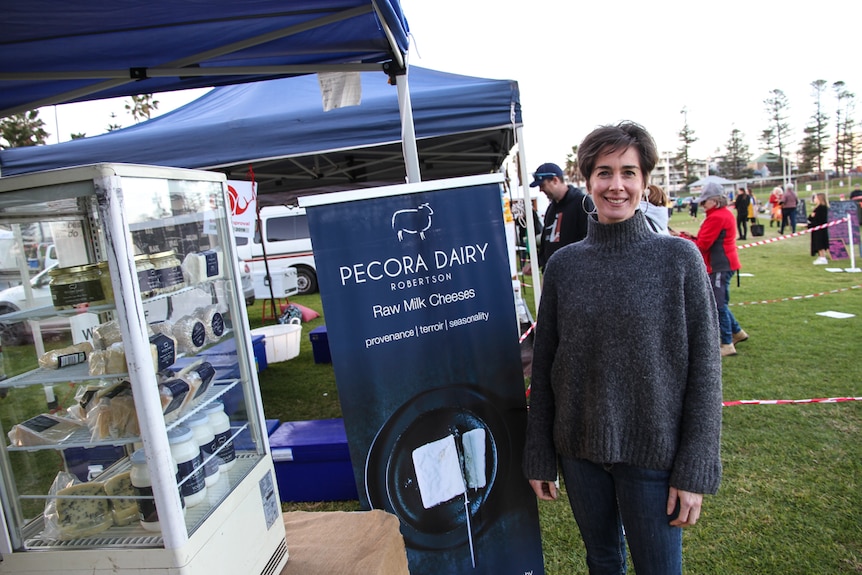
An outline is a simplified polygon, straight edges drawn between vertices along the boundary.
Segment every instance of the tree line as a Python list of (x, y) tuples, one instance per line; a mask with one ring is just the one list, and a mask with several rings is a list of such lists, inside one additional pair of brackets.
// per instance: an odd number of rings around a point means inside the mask
[[(792, 171), (798, 174), (823, 173), (831, 166), (836, 177), (841, 177), (853, 169), (862, 149), (862, 137), (855, 133), (856, 124), (854, 116), (855, 96), (842, 80), (830, 84), (827, 80), (819, 79), (811, 82), (812, 112), (802, 131), (804, 136), (794, 149), (792, 140), (793, 130), (788, 120), (790, 103), (782, 89), (773, 89), (763, 101), (766, 116), (765, 127), (759, 136), (760, 152), (771, 155), (766, 165), (770, 173), (782, 173), (784, 160), (790, 163)], [(753, 155), (745, 141), (745, 134), (734, 126), (722, 152), (709, 167), (710, 174), (733, 179), (752, 178), (759, 175), (751, 165)], [(684, 123), (677, 134), (680, 144), (672, 160), (674, 168), (685, 173), (686, 185), (698, 179), (693, 170), (695, 160), (691, 155), (691, 147), (698, 139), (688, 121), (687, 108), (680, 111)], [(571, 181), (578, 183), (581, 178), (578, 171), (577, 146), (573, 146), (566, 158), (565, 172)], [(823, 109), (830, 90), (835, 100), (835, 113), (832, 119)]]
[[(44, 145), (50, 135), (45, 128), (45, 123), (39, 116), (39, 110), (31, 110), (0, 119), (0, 149)], [(132, 95), (129, 102), (124, 105), (126, 112), (130, 114), (136, 123), (142, 120), (149, 119), (154, 111), (158, 109), (159, 102), (153, 98), (153, 94)], [(122, 128), (122, 125), (114, 123), (115, 114), (111, 113), (112, 122), (108, 124), (106, 131), (112, 131)], [(71, 140), (87, 137), (84, 133), (71, 134)]]

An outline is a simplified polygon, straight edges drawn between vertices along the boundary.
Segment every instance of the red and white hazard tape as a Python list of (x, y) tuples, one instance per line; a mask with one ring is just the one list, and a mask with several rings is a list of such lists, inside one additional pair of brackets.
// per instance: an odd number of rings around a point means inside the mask
[(739, 250), (760, 245), (763, 245), (791, 238), (800, 236), (819, 230), (834, 226), (848, 221), (849, 216), (845, 216), (843, 219), (831, 221), (825, 224), (790, 234), (768, 239), (737, 246), (738, 251)]
[(527, 330), (521, 335), (519, 339), (519, 343), (523, 343), (525, 340), (534, 329), (536, 325), (534, 321)]
[(793, 400), (742, 400), (723, 402), (723, 406), (754, 405), (767, 405), (790, 404), (830, 403), (835, 403), (855, 401), (862, 401), (862, 397), (834, 397), (830, 398), (803, 399)]
[(795, 296), (766, 300), (747, 302), (729, 303), (728, 306), (739, 306), (763, 304), (780, 302), (801, 300), (810, 299), (820, 296), (834, 294), (851, 290), (862, 288), (862, 285), (855, 285), (849, 287), (836, 289), (817, 293), (800, 296)]

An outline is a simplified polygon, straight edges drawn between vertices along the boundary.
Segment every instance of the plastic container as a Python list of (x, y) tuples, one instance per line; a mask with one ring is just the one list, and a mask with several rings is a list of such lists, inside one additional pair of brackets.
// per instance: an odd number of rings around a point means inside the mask
[(220, 475), (220, 466), (217, 458), (211, 457), (214, 438), (213, 430), (206, 413), (198, 411), (187, 419), (185, 423), (192, 431), (195, 440), (198, 444), (204, 462), (205, 482), (207, 487), (210, 487), (219, 481)]
[[(130, 456), (131, 468), (130, 478), (136, 495), (150, 498), (136, 500), (138, 507), (141, 527), (149, 531), (160, 531), (160, 525), (153, 495), (151, 480), (147, 466), (145, 453), (143, 449), (138, 449)], [(180, 501), (184, 513), (185, 511), (185, 501), (180, 491)], [(177, 469), (176, 463), (172, 458), (172, 464), (175, 474)]]
[(187, 480), (179, 486), (188, 507), (194, 506), (206, 499), (206, 482), (201, 451), (190, 428), (183, 426), (179, 426), (167, 432), (172, 456), (177, 463), (177, 483)]
[(226, 472), (234, 466), (236, 459), (235, 448), (231, 436), (230, 420), (224, 410), (224, 404), (220, 401), (214, 401), (206, 406), (202, 410), (207, 416), (214, 434), (214, 438), (212, 448), (212, 452), (217, 454), (217, 458), (221, 472)]
[(328, 340), (328, 333), (325, 325), (321, 325), (311, 330), (309, 334), (309, 339), (312, 345), (314, 361), (317, 364), (322, 364), (331, 363), (331, 355)]
[(281, 362), (289, 360), (299, 355), (300, 341), (302, 326), (293, 324), (277, 324), (279, 325), (266, 326), (251, 330), (251, 335), (264, 335), (264, 340), (267, 364)]

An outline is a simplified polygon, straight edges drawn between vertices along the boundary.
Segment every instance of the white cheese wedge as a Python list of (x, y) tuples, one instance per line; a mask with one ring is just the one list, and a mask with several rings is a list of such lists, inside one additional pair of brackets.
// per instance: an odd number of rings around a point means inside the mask
[(412, 458), (421, 497), (424, 508), (428, 509), (465, 492), (466, 489), (454, 437), (450, 435), (412, 450)]
[(486, 451), (486, 433), (484, 428), (477, 428), (469, 431), (463, 434), (462, 439), (464, 454), (464, 463), (467, 486), (473, 489), (484, 488), (486, 484), (485, 455)]

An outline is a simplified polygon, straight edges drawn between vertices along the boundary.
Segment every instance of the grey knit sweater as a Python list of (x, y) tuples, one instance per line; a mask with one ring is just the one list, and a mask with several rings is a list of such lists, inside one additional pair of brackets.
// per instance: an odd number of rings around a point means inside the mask
[(630, 220), (605, 226), (590, 216), (588, 235), (583, 241), (562, 248), (549, 260), (536, 324), (524, 471), (528, 479), (554, 480), (557, 475), (557, 457), (580, 458), (601, 463), (623, 462), (634, 466), (671, 471), (670, 486), (696, 493), (716, 493), (720, 482), (721, 372), (717, 311), (702, 257), (692, 242), (653, 233), (639, 210)]

